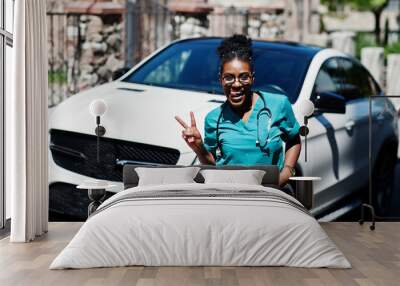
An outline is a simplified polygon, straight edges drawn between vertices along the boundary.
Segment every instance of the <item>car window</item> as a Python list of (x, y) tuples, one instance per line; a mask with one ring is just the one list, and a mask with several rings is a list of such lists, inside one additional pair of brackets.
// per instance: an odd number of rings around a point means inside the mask
[(341, 83), (342, 77), (340, 73), (338, 62), (336, 58), (332, 58), (325, 61), (317, 75), (313, 90), (313, 94), (312, 95), (311, 100), (315, 100), (316, 96), (320, 93), (325, 92), (331, 93), (340, 94)]
[(189, 57), (192, 51), (182, 51), (182, 53), (177, 54), (170, 58), (166, 60), (145, 76), (142, 83), (156, 83), (161, 84), (174, 83), (178, 82), (180, 76), (183, 69), (186, 64)]
[[(218, 76), (220, 62), (216, 51), (220, 41), (209, 42), (197, 41), (185, 41), (176, 43), (163, 50), (125, 78), (124, 81), (186, 90), (190, 90), (206, 92), (218, 94), (224, 94)], [(305, 75), (312, 57), (308, 57), (301, 54), (293, 54), (286, 51), (275, 49), (268, 49), (261, 44), (253, 43), (255, 79), (253, 88), (257, 90), (283, 93), (288, 96), (290, 102), (295, 103), (302, 86)]]
[(381, 92), (381, 88), (379, 86), (370, 74), (368, 72), (368, 81), (370, 85), (371, 89), (373, 95), (379, 95)]
[(376, 87), (370, 83), (372, 79), (369, 73), (358, 63), (350, 59), (344, 58), (340, 58), (340, 66), (343, 71), (344, 76), (341, 91), (341, 95), (343, 95), (346, 99), (348, 101), (356, 99), (363, 98), (376, 94)]
[(309, 65), (309, 61), (300, 55), (290, 53), (277, 50), (264, 50), (254, 47), (255, 79), (254, 87), (259, 90), (270, 91), (276, 89), (280, 90), (288, 96), (291, 103), (295, 102), (301, 89)]
[(200, 91), (204, 91), (212, 93), (223, 93), (218, 78), (218, 70), (219, 60), (216, 51), (205, 44), (200, 44), (194, 45), (177, 43), (172, 45), (159, 53), (148, 61), (138, 69), (128, 76), (124, 81), (132, 82), (171, 88)]
[(372, 76), (366, 69), (365, 67), (361, 66), (362, 70), (363, 69), (368, 82), (370, 90), (372, 95), (379, 95), (382, 91), (380, 87), (373, 77)]

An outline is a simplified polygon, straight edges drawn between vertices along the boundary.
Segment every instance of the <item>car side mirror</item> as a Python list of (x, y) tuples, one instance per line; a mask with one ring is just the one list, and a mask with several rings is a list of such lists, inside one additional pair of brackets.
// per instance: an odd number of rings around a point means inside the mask
[(122, 76), (130, 70), (132, 68), (127, 67), (124, 67), (120, 68), (116, 70), (112, 73), (112, 80), (116, 80)]
[(346, 111), (346, 99), (342, 96), (338, 94), (331, 92), (319, 92), (321, 93), (316, 93), (314, 98), (315, 112), (318, 113), (337, 113), (344, 114)]

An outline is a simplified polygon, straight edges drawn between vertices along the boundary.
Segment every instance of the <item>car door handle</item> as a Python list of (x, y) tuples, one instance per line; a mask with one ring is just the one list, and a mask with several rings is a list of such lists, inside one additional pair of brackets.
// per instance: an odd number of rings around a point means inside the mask
[(376, 121), (379, 123), (383, 123), (383, 122), (385, 118), (384, 114), (381, 113), (376, 116)]
[(346, 123), (345, 126), (346, 130), (348, 130), (350, 132), (353, 130), (355, 123), (354, 121), (350, 121)]

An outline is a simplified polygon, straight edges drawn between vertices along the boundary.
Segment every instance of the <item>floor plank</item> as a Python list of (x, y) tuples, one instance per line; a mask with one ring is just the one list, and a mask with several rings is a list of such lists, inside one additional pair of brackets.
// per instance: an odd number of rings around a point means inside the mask
[(49, 224), (49, 233), (30, 243), (10, 243), (8, 238), (0, 240), (0, 285), (4, 286), (25, 285), (69, 285), (125, 285), (148, 286), (177, 286), (184, 285), (207, 286), (224, 285), (235, 286), (294, 285), (315, 286), (324, 285), (385, 286), (398, 285), (398, 273), (400, 273), (400, 222), (379, 222), (375, 231), (370, 231), (367, 225), (361, 226), (353, 222), (320, 223), (327, 233), (343, 252), (352, 264), (353, 269), (315, 269), (280, 267), (145, 267), (141, 266), (76, 270), (64, 270), (50, 271), (48, 267), (57, 254), (61, 251), (80, 228), (83, 223), (72, 222), (64, 223), (58, 222)]

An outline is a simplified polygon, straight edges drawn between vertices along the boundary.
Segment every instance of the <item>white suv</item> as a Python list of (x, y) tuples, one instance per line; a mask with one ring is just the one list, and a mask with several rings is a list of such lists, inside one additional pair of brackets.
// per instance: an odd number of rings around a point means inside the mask
[[(109, 195), (122, 189), (122, 165), (126, 163), (141, 164), (171, 164), (188, 165), (196, 163), (196, 156), (180, 137), (181, 128), (174, 118), (177, 114), (188, 120), (189, 111), (194, 111), (200, 130), (203, 130), (204, 118), (208, 112), (225, 101), (218, 77), (219, 62), (216, 50), (222, 38), (198, 38), (176, 41), (157, 51), (134, 67), (119, 79), (75, 95), (61, 103), (51, 112), (49, 124), (50, 132), (50, 211), (81, 217), (85, 217), (87, 202), (85, 193), (74, 191), (76, 186), (89, 177), (118, 182), (117, 187), (109, 190)], [(374, 166), (374, 181), (380, 190), (374, 198), (378, 211), (382, 209), (391, 189), (386, 177), (392, 174), (397, 154), (398, 137), (397, 114), (392, 104), (383, 94), (379, 86), (366, 69), (356, 60), (340, 52), (292, 43), (253, 41), (255, 72), (255, 89), (285, 94), (292, 104), (299, 123), (303, 122), (298, 109), (298, 102), (303, 99), (311, 99), (316, 107), (316, 112), (309, 121), (308, 152), (308, 161), (304, 163), (304, 154), (301, 154), (297, 169), (298, 174), (323, 177), (321, 181), (315, 183), (315, 208), (311, 211), (318, 216), (341, 199), (358, 190), (368, 182), (369, 95), (383, 95), (372, 101), (372, 151)], [(96, 164), (96, 151), (95, 120), (88, 111), (91, 101), (99, 98), (107, 101), (108, 111), (100, 120), (107, 131), (100, 141), (100, 164)]]

